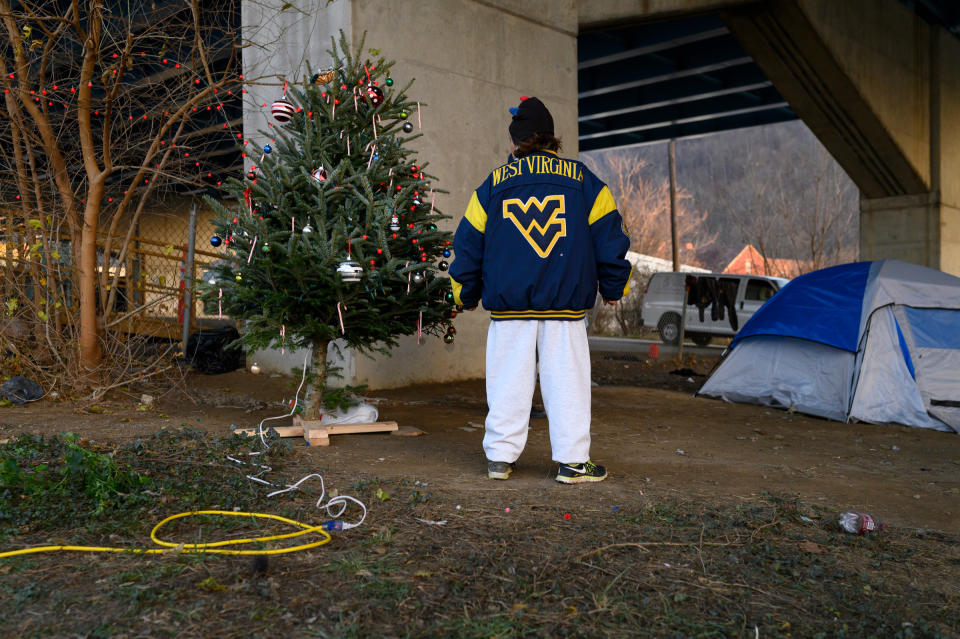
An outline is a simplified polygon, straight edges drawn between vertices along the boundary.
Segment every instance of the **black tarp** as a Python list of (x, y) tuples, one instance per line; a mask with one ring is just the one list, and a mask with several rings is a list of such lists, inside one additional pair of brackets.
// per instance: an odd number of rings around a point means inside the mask
[(220, 328), (203, 329), (190, 335), (188, 339), (186, 356), (193, 366), (203, 373), (208, 374), (219, 374), (228, 372), (245, 367), (245, 354), (241, 346), (227, 347), (240, 337), (236, 327), (229, 326)]

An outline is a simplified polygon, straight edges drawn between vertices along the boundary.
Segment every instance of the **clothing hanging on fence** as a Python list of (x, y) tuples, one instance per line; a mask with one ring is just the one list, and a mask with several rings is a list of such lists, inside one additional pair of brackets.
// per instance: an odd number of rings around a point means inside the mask
[(728, 319), (732, 329), (736, 331), (740, 327), (736, 311), (736, 302), (739, 283), (738, 279), (732, 279), (689, 275), (684, 279), (688, 290), (686, 301), (688, 305), (694, 305), (698, 308), (700, 322), (705, 322), (706, 308), (710, 306), (710, 317), (712, 321), (722, 321)]
[[(721, 290), (720, 294), (721, 300), (721, 308), (726, 308), (728, 312), (728, 317), (732, 330), (737, 331), (739, 327), (739, 323), (736, 311), (736, 302), (739, 285), (739, 281), (734, 279), (721, 279), (720, 284)], [(719, 319), (723, 319), (722, 312)]]
[(709, 281), (714, 278), (688, 276), (686, 281), (690, 283), (687, 299), (687, 304), (694, 305), (697, 307), (699, 314), (699, 319), (702, 323), (705, 318), (705, 311), (706, 307), (714, 303), (712, 290), (715, 286), (715, 283), (712, 287)]

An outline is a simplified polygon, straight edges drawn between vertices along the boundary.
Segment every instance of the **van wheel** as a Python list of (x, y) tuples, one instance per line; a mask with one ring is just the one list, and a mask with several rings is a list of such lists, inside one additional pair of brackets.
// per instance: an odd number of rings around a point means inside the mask
[(679, 343), (681, 317), (674, 313), (666, 313), (660, 317), (658, 324), (658, 331), (662, 341), (667, 344), (676, 345)]
[(693, 343), (698, 346), (703, 347), (707, 346), (711, 342), (712, 336), (711, 334), (703, 333), (691, 333), (690, 337)]

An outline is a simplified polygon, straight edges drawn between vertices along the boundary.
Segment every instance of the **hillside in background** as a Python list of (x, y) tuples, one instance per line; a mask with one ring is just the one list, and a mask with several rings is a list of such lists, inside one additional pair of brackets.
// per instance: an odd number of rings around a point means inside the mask
[[(676, 142), (680, 261), (719, 271), (749, 243), (767, 258), (782, 258), (801, 261), (810, 270), (857, 259), (859, 226), (858, 189), (804, 124), (799, 121), (721, 133)], [(582, 159), (609, 184), (633, 238), (633, 251), (670, 259), (668, 167), (667, 142), (580, 154)]]

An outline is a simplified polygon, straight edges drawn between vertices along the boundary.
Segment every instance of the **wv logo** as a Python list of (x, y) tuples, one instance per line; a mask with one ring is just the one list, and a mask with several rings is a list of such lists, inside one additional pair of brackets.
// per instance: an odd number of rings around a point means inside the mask
[(517, 228), (541, 258), (547, 258), (560, 238), (566, 236), (566, 220), (562, 217), (565, 213), (565, 202), (564, 195), (550, 195), (541, 200), (531, 196), (525, 203), (518, 199), (503, 200), (503, 217), (512, 221)]

